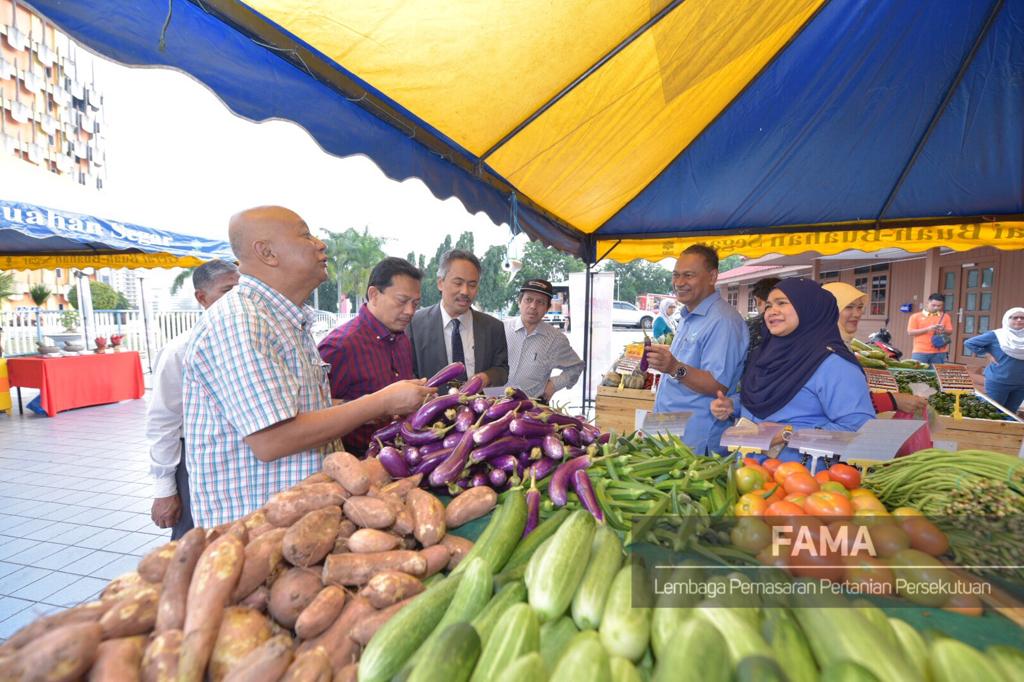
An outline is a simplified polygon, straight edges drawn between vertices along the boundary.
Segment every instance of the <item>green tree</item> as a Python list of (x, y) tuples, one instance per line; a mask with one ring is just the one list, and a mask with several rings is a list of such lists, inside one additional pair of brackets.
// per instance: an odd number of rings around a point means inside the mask
[(369, 233), (367, 226), (361, 233), (351, 227), (340, 233), (328, 232), (327, 238), (328, 276), (337, 285), (337, 301), (344, 297), (352, 296), (357, 308), (365, 296), (365, 292), (370, 273), (375, 265), (385, 257), (382, 246), (384, 240)]
[(482, 271), (477, 303), (482, 309), (493, 312), (501, 312), (509, 310), (512, 303), (514, 289), (509, 280), (508, 274), (503, 271), (501, 267), (506, 255), (506, 247), (502, 245), (493, 245), (487, 249), (481, 261)]
[(424, 257), (420, 255), (420, 263), (419, 267), (423, 275), (421, 291), (421, 307), (427, 307), (440, 302), (440, 293), (436, 285), (439, 261), (442, 255), (453, 248), (450, 234), (446, 236), (438, 246), (433, 257), (423, 265)]
[(718, 269), (720, 274), (740, 266), (743, 264), (744, 260), (743, 256), (736, 254), (738, 255), (732, 255), (720, 260)]
[(14, 272), (0, 272), (0, 298), (6, 298), (17, 293), (14, 282)]
[(33, 286), (29, 289), (29, 295), (37, 307), (41, 307), (45, 304), (52, 292), (45, 284), (40, 283)]
[(176, 275), (174, 280), (172, 282), (170, 289), (170, 294), (173, 296), (180, 290), (186, 281), (190, 280), (195, 269), (195, 267), (190, 267), (184, 269)]
[(602, 270), (613, 272), (615, 276), (616, 286), (616, 298), (625, 302), (635, 303), (638, 296), (645, 293), (657, 293), (666, 294), (671, 291), (671, 273), (659, 265), (643, 260), (635, 260), (628, 263), (607, 262)]
[[(97, 281), (90, 281), (90, 287), (92, 306), (94, 310), (125, 310), (133, 308), (123, 293), (103, 282)], [(72, 287), (67, 296), (72, 307), (79, 309), (77, 287)]]
[[(329, 278), (318, 287), (319, 305), (321, 310), (334, 313), (338, 313), (338, 293), (337, 282)], [(312, 295), (309, 300), (312, 301)]]
[(468, 231), (464, 231), (459, 237), (456, 242), (454, 248), (464, 250), (474, 254), (474, 236), (472, 232)]

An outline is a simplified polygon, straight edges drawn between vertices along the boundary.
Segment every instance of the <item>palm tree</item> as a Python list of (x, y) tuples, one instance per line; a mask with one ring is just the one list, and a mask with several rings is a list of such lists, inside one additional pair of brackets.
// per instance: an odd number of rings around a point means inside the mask
[(337, 282), (339, 300), (352, 293), (355, 297), (357, 307), (363, 300), (370, 273), (374, 267), (385, 255), (381, 247), (384, 240), (369, 234), (367, 226), (361, 234), (351, 227), (340, 233), (327, 232), (328, 277)]
[(29, 295), (37, 307), (41, 307), (45, 304), (52, 292), (45, 284), (40, 283), (31, 287), (29, 291)]
[[(0, 272), (0, 299), (5, 299), (13, 294), (17, 293), (14, 284), (14, 272)], [(3, 332), (2, 331), (2, 318), (0, 318), (0, 358), (3, 354), (2, 345)]]
[(179, 291), (186, 281), (190, 279), (196, 267), (190, 267), (184, 269), (176, 275), (175, 279), (172, 282), (170, 290), (170, 294), (173, 296)]

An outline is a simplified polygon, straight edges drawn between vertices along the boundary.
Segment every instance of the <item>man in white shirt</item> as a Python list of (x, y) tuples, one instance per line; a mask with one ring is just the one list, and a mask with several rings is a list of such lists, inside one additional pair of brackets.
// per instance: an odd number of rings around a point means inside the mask
[[(547, 401), (559, 390), (573, 386), (578, 380), (586, 364), (571, 347), (564, 333), (542, 320), (550, 307), (553, 296), (553, 288), (550, 282), (542, 279), (529, 279), (520, 287), (519, 301), (520, 317), (507, 319), (504, 323), (508, 349), (510, 370), (508, 385), (520, 388), (529, 396)], [(560, 370), (559, 375), (551, 376), (554, 369)]]
[[(172, 528), (172, 539), (178, 539), (193, 527), (189, 498), (188, 475), (182, 456), (182, 423), (183, 419), (182, 390), (183, 358), (191, 332), (185, 332), (171, 340), (160, 352), (153, 373), (153, 386), (151, 399), (147, 410), (146, 435), (150, 445), (150, 472), (154, 482), (154, 499), (151, 511), (151, 519), (159, 528)], [(212, 260), (193, 270), (192, 279), (196, 300), (206, 310), (239, 283), (239, 273), (236, 265), (220, 260)]]

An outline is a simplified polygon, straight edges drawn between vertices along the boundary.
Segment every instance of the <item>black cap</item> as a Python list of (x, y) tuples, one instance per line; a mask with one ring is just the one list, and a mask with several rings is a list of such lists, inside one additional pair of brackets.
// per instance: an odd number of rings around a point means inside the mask
[(528, 291), (543, 294), (549, 298), (549, 300), (553, 298), (553, 287), (550, 282), (542, 279), (530, 279), (525, 282), (520, 289), (520, 293), (526, 292)]

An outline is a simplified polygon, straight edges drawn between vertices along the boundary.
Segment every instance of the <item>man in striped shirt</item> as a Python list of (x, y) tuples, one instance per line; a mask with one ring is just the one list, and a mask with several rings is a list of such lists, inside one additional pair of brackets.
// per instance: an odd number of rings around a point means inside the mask
[[(360, 309), (356, 317), (328, 334), (318, 346), (321, 357), (330, 367), (331, 394), (334, 399), (351, 400), (373, 392), (399, 380), (414, 378), (412, 344), (405, 331), (420, 304), (422, 273), (403, 258), (388, 257), (377, 264), (370, 273), (366, 302)], [(371, 433), (383, 424), (370, 422), (344, 436), (343, 442), (347, 451), (361, 455), (367, 450)]]
[(209, 528), (241, 517), (261, 507), (273, 493), (288, 488), (321, 469), (321, 458), (335, 447), (336, 440), (368, 421), (411, 412), (432, 392), (419, 381), (399, 381), (377, 392), (333, 407), (325, 369), (311, 335), (312, 310), (302, 304), (326, 277), (326, 247), (295, 212), (274, 206), (250, 209), (231, 217), (229, 236), (241, 275), (238, 286), (219, 300), (198, 323), (186, 350), (184, 362), (184, 425), (193, 515), (196, 526)]
[[(508, 385), (518, 387), (531, 396), (548, 401), (556, 391), (574, 386), (586, 365), (571, 347), (565, 334), (542, 320), (550, 306), (553, 295), (553, 288), (549, 281), (538, 279), (529, 279), (520, 289), (519, 300), (520, 316), (504, 321), (510, 366)], [(561, 370), (559, 374), (551, 377), (554, 369)]]

